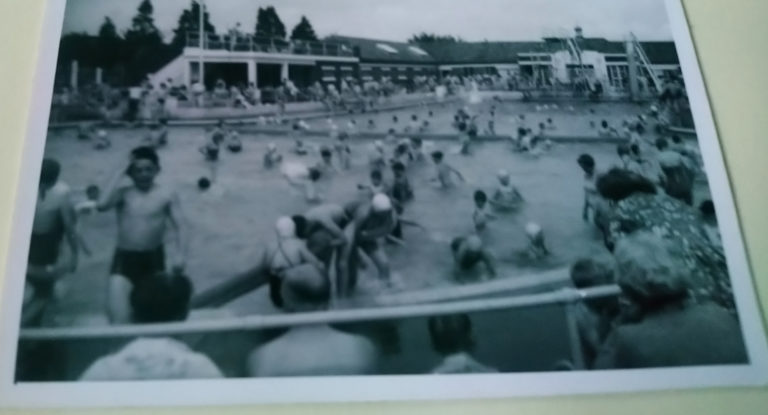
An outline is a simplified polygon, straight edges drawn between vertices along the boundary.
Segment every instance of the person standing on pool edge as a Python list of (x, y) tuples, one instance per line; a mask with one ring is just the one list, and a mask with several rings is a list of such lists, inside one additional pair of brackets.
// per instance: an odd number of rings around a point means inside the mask
[(130, 290), (137, 285), (145, 278), (164, 273), (166, 267), (164, 243), (168, 225), (174, 235), (176, 257), (172, 265), (172, 274), (177, 275), (183, 272), (186, 254), (186, 249), (179, 198), (175, 192), (165, 185), (156, 183), (155, 179), (160, 170), (159, 158), (154, 150), (148, 147), (137, 147), (131, 153), (131, 160), (127, 168), (119, 170), (114, 176), (97, 206), (98, 210), (103, 211), (115, 208), (117, 213), (118, 228), (117, 243), (108, 284), (108, 312), (111, 322), (124, 322), (129, 320), (131, 316), (129, 298)]

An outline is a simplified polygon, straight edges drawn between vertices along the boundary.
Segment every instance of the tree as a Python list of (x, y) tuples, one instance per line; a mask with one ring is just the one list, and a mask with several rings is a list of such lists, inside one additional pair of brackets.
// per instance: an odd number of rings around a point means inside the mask
[(257, 14), (257, 20), (255, 30), (256, 36), (260, 37), (286, 39), (286, 30), (284, 25), (273, 6), (270, 6), (265, 8), (259, 8)]
[(111, 19), (106, 15), (104, 21), (101, 26), (98, 33), (99, 38), (106, 39), (118, 39), (119, 37), (115, 26)]
[(448, 35), (439, 35), (432, 33), (427, 33), (423, 32), (413, 36), (407, 41), (410, 43), (455, 43), (462, 42), (464, 41), (460, 38)]
[[(199, 2), (193, 0), (189, 9), (184, 9), (179, 17), (177, 27), (173, 31), (174, 35), (170, 44), (174, 50), (181, 52), (186, 44), (187, 33), (192, 32), (199, 36), (199, 28), (200, 6)], [(206, 10), (203, 14), (203, 25), (205, 34), (215, 34), (215, 27), (209, 22), (209, 14)]]
[(148, 74), (158, 70), (177, 55), (170, 46), (163, 43), (161, 34), (154, 24), (152, 4), (150, 0), (143, 0), (139, 6), (136, 14), (133, 18), (131, 26), (124, 35), (125, 45), (121, 59), (126, 64), (126, 81), (130, 84), (135, 84), (139, 82)]
[(300, 21), (293, 29), (290, 38), (292, 40), (317, 41), (318, 39), (314, 30), (311, 24), (305, 16), (302, 16)]
[(133, 18), (131, 28), (125, 34), (125, 39), (130, 43), (141, 43), (145, 45), (150, 44), (162, 44), (162, 36), (158, 29), (154, 25), (152, 0), (143, 0), (139, 6), (136, 14)]
[(123, 40), (118, 34), (114, 24), (110, 18), (106, 16), (99, 30), (96, 42), (95, 50), (97, 54), (94, 60), (97, 65), (104, 68), (110, 68), (117, 64), (120, 60), (120, 52), (123, 47)]

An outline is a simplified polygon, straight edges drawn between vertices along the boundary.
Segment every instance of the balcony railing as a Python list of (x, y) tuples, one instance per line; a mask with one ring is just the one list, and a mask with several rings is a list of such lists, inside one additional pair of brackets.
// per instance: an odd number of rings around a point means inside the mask
[(314, 55), (344, 57), (354, 57), (352, 48), (339, 43), (306, 41), (289, 41), (284, 39), (259, 37), (252, 35), (241, 35), (237, 36), (210, 34), (205, 34), (202, 46), (198, 32), (188, 32), (186, 38), (186, 46), (189, 47), (213, 50), (246, 51), (273, 53), (281, 53), (303, 55)]

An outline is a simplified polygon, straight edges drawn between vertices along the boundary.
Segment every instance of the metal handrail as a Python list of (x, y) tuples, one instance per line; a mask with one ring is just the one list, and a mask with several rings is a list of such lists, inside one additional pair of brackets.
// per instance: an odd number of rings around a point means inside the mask
[(221, 35), (206, 33), (202, 46), (200, 40), (200, 35), (196, 32), (187, 32), (185, 46), (216, 50), (247, 51), (315, 55), (349, 57), (355, 56), (351, 49), (342, 47), (342, 44), (336, 42), (314, 41), (294, 41), (271, 37), (262, 37), (249, 34), (239, 35), (234, 40), (229, 34)]

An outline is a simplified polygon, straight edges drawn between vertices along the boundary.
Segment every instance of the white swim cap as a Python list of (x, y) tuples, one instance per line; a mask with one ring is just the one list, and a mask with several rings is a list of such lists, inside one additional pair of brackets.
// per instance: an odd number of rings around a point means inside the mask
[(372, 202), (372, 207), (375, 212), (383, 212), (391, 210), (392, 206), (391, 202), (388, 196), (382, 193), (378, 193), (373, 197)]
[(377, 140), (375, 141), (374, 142), (374, 147), (377, 148), (383, 148), (384, 144), (381, 140)]
[(652, 105), (650, 108), (650, 111), (655, 112), (659, 111), (658, 110), (658, 107), (656, 105)]
[(529, 222), (526, 226), (525, 229), (526, 233), (529, 237), (533, 237), (536, 236), (541, 233), (542, 229), (539, 225), (533, 222)]
[(268, 150), (276, 150), (276, 144), (274, 142), (270, 142), (268, 145)]
[(497, 176), (500, 178), (508, 178), (510, 177), (510, 173), (506, 170), (504, 169), (502, 169), (497, 172)]
[(278, 235), (283, 238), (295, 237), (295, 224), (293, 220), (289, 217), (283, 216), (276, 221), (275, 228)]
[(99, 129), (97, 133), (98, 137), (101, 138), (105, 138), (107, 135), (106, 131), (103, 129)]

